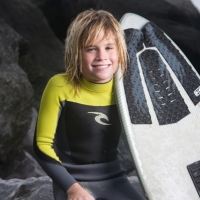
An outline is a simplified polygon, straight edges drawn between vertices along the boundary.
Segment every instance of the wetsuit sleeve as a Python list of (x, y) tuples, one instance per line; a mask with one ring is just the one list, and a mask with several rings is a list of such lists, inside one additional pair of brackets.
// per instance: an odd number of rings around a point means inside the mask
[(46, 87), (42, 96), (37, 122), (33, 146), (36, 157), (36, 159), (41, 166), (48, 175), (65, 191), (76, 181), (68, 172), (62, 164), (59, 158), (56, 154), (53, 147), (54, 139), (55, 135), (61, 107), (61, 102), (65, 97), (65, 95), (62, 84), (58, 83), (61, 81), (57, 77), (53, 77), (48, 83)]

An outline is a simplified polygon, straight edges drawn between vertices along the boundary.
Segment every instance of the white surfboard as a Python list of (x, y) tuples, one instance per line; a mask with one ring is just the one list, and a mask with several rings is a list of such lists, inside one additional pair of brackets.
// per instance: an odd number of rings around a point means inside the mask
[(122, 18), (120, 22), (122, 27), (125, 31), (130, 63), (124, 78), (122, 80), (120, 69), (117, 73), (115, 79), (117, 102), (122, 124), (130, 149), (138, 176), (144, 189), (146, 195), (149, 200), (200, 200), (200, 188), (200, 77), (190, 62), (182, 52), (168, 36), (153, 23), (140, 16), (130, 13), (126, 13)]

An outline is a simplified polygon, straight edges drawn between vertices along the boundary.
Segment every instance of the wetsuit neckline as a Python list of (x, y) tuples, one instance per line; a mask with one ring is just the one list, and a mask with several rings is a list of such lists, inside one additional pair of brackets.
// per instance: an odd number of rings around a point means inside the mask
[(91, 91), (98, 92), (110, 92), (108, 91), (112, 92), (114, 88), (114, 84), (113, 84), (114, 82), (112, 78), (109, 82), (105, 83), (103, 83), (99, 84), (90, 82), (84, 78), (82, 78), (81, 83), (82, 86), (87, 89)]

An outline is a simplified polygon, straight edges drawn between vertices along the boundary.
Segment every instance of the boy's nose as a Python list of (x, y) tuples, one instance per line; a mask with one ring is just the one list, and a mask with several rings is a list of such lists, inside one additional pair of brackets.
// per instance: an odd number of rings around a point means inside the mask
[(107, 55), (105, 50), (99, 50), (96, 58), (98, 60), (103, 60), (107, 59)]

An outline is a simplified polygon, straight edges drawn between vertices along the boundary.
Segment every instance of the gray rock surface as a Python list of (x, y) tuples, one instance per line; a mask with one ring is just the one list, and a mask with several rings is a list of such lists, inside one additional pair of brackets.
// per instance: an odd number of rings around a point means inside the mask
[(26, 135), (24, 138), (23, 142), (21, 143), (22, 149), (23, 149), (33, 156), (34, 155), (33, 152), (33, 139), (35, 131), (36, 124), (38, 112), (37, 111), (35, 108), (32, 108), (32, 120)]
[[(12, 178), (26, 178), (32, 176), (37, 176), (46, 175), (43, 171), (38, 165), (34, 158), (27, 152), (24, 151), (21, 144), (22, 144), (26, 137), (27, 132), (33, 131), (33, 124), (35, 124), (36, 118), (32, 105), (33, 93), (33, 89), (29, 81), (26, 73), (22, 70), (18, 64), (18, 59), (19, 53), (26, 43), (20, 35), (12, 28), (7, 24), (6, 24), (4, 20), (0, 19), (0, 83), (1, 87), (0, 94), (0, 108), (1, 106), (0, 118), (0, 177), (7, 179)], [(29, 145), (29, 150), (32, 145), (32, 139), (29, 139), (29, 143), (26, 138), (26, 145)]]
[(54, 200), (52, 190), (51, 179), (46, 176), (43, 177), (35, 178), (34, 177), (23, 180), (22, 179), (18, 179), (4, 180), (0, 179), (0, 199), (3, 200)]
[(31, 154), (21, 149), (21, 150), (16, 151), (14, 155), (9, 157), (9, 160), (5, 162), (0, 165), (0, 177), (3, 179), (7, 180), (15, 178), (21, 179), (25, 179), (31, 177), (38, 177), (46, 175), (46, 174), (41, 168), (38, 164), (37, 162)]
[(9, 155), (13, 154), (18, 149), (26, 134), (29, 128), (31, 121), (32, 106), (33, 90), (26, 73), (19, 67), (18, 62), (18, 57), (20, 49), (20, 44), (24, 44), (23, 39), (20, 35), (4, 22), (4, 20), (0, 19), (0, 83), (1, 87), (0, 94), (0, 105), (1, 109), (0, 114), (0, 162), (3, 162), (9, 159)]
[(24, 38), (28, 44), (29, 48), (28, 52), (20, 56), (19, 64), (28, 75), (29, 79), (33, 86), (35, 93), (35, 107), (38, 108), (40, 99), (45, 86), (50, 77), (60, 72), (64, 72), (64, 57), (63, 59), (64, 51), (64, 47), (62, 43), (55, 36), (53, 32), (49, 26), (44, 16), (40, 10), (33, 4), (26, 0), (15, 1), (9, 0), (0, 0), (0, 16)]

